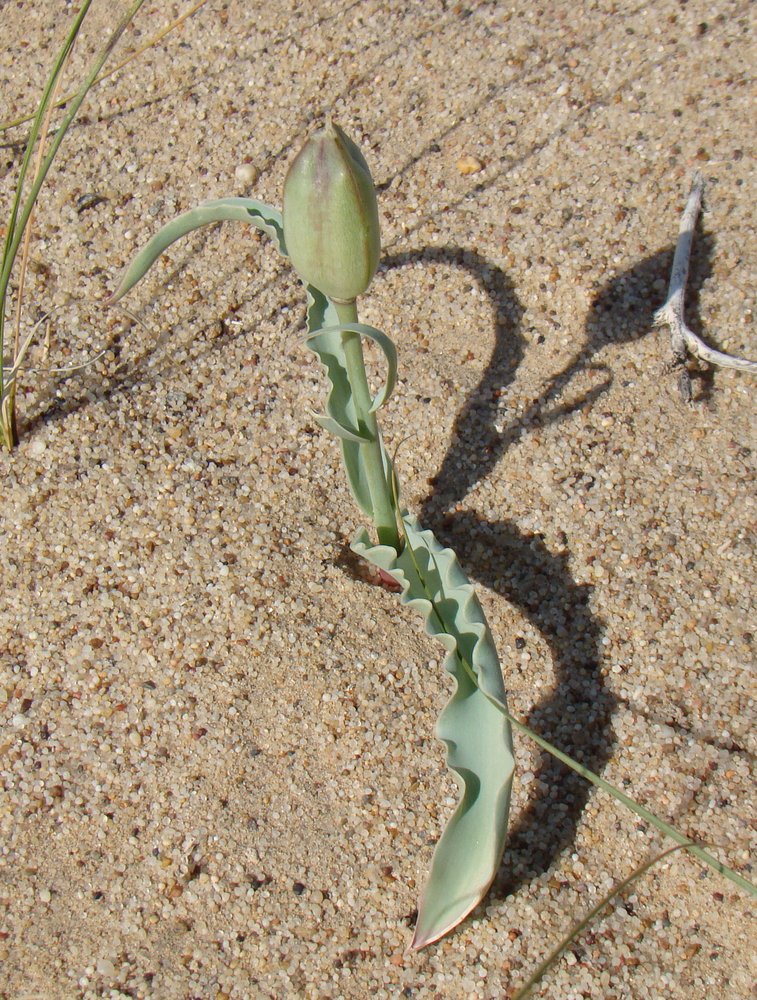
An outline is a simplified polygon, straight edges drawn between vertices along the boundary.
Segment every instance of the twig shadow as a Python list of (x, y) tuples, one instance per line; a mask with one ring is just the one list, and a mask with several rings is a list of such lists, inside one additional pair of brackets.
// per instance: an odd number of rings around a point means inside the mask
[[(669, 246), (649, 256), (605, 284), (594, 297), (586, 326), (587, 339), (585, 348), (576, 360), (578, 364), (584, 364), (606, 344), (627, 342), (639, 339), (649, 333), (655, 326), (654, 314), (665, 303), (675, 247)], [(711, 264), (715, 241), (712, 235), (703, 230), (700, 214), (693, 244), (688, 281), (685, 293), (685, 315), (688, 324), (697, 335), (704, 337), (700, 314), (700, 295), (702, 287), (712, 273)], [(695, 362), (690, 361), (690, 375), (703, 386), (696, 399), (701, 400), (708, 399), (712, 389), (712, 370), (695, 368)], [(657, 332), (660, 343), (660, 372), (664, 371), (670, 362), (671, 353), (666, 340), (668, 333), (666, 327)], [(671, 379), (670, 390), (674, 391), (675, 380)]]

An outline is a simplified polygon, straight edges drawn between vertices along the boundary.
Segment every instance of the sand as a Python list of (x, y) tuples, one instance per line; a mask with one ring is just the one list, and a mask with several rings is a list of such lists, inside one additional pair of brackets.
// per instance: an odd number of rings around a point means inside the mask
[[(489, 615), (514, 713), (750, 878), (753, 850), (754, 378), (692, 364), (694, 403), (682, 403), (669, 367), (669, 335), (651, 322), (663, 300), (681, 211), (695, 167), (706, 177), (705, 211), (695, 244), (687, 314), (693, 327), (720, 349), (755, 357), (754, 13), (747, 2), (511, 4), (212, 0), (180, 29), (91, 94), (45, 188), (34, 229), (23, 328), (42, 323), (30, 361), (38, 370), (88, 363), (71, 374), (28, 373), (20, 397), (21, 447), (2, 459), (0, 642), (0, 996), (14, 1000), (86, 998), (432, 998), (486, 1000), (510, 996), (567, 929), (623, 877), (670, 842), (604, 794), (569, 776), (519, 737), (510, 842), (491, 894), (454, 934), (417, 955), (405, 951), (434, 843), (456, 800), (432, 726), (450, 691), (440, 652), (394, 595), (373, 584), (346, 545), (362, 521), (345, 485), (336, 442), (312, 420), (324, 397), (324, 376), (303, 343), (304, 299), (297, 278), (261, 236), (232, 223), (187, 238), (114, 310), (103, 304), (135, 250), (175, 214), (209, 198), (250, 194), (279, 205), (286, 168), (308, 131), (330, 113), (362, 146), (379, 189), (384, 249), (381, 269), (359, 311), (398, 342), (401, 381), (382, 419), (410, 507), (458, 554)], [(752, 900), (729, 881), (676, 852), (615, 901), (546, 976), (536, 995), (550, 1000), (748, 998), (755, 978)], [(33, 106), (72, 13), (66, 5), (36, 0), (2, 5), (1, 118)], [(116, 5), (95, 2), (67, 78), (76, 80), (106, 37)], [(148, 2), (116, 54), (128, 53), (185, 8)], [(5, 217), (26, 134), (24, 127), (2, 136), (0, 190)]]

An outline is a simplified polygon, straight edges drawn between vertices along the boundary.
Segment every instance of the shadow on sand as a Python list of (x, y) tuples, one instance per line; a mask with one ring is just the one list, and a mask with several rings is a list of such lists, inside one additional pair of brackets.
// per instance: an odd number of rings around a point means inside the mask
[[(597, 773), (611, 757), (613, 745), (610, 723), (616, 701), (603, 687), (600, 668), (602, 624), (591, 609), (591, 587), (577, 584), (569, 570), (569, 550), (550, 551), (540, 534), (526, 533), (508, 516), (492, 523), (459, 506), (475, 484), (490, 474), (512, 444), (538, 426), (548, 426), (578, 409), (588, 409), (609, 389), (613, 375), (594, 358), (605, 345), (636, 340), (652, 331), (654, 311), (662, 304), (674, 248), (664, 249), (610, 280), (597, 292), (586, 320), (586, 342), (559, 374), (549, 379), (524, 416), (498, 431), (495, 426), (498, 395), (513, 381), (525, 347), (520, 328), (523, 309), (505, 272), (478, 256), (450, 246), (397, 254), (384, 262), (389, 269), (432, 261), (456, 268), (464, 267), (490, 298), (495, 324), (494, 346), (487, 367), (456, 418), (449, 446), (433, 482), (433, 491), (422, 504), (418, 516), (444, 544), (454, 548), (466, 575), (509, 600), (542, 635), (552, 654), (555, 680), (552, 690), (529, 710), (526, 724)], [(523, 811), (514, 817), (503, 862), (492, 892), (501, 899), (527, 880), (548, 870), (563, 850), (570, 847), (591, 786), (549, 755), (537, 750), (533, 790)], [(700, 235), (692, 265), (692, 286), (686, 311), (696, 329), (697, 290), (708, 275), (712, 241)], [(568, 404), (555, 402), (577, 375), (589, 369), (607, 372), (606, 379)], [(526, 640), (518, 637), (515, 645), (522, 649)]]

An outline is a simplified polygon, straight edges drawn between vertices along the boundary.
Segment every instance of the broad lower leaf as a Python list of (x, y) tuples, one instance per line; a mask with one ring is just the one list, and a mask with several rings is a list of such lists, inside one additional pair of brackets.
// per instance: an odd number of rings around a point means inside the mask
[(422, 895), (412, 948), (419, 949), (442, 937), (466, 917), (483, 898), (496, 874), (504, 848), (514, 767), (511, 728), (501, 709), (507, 710), (501, 669), (483, 611), (452, 550), (441, 547), (431, 531), (422, 530), (416, 518), (406, 513), (402, 517), (406, 544), (399, 555), (390, 546), (373, 546), (363, 530), (352, 544), (354, 551), (391, 575), (402, 586), (401, 600), (424, 616), (426, 632), (439, 640), (448, 652), (443, 666), (455, 679), (455, 692), (438, 719), (437, 735), (447, 745), (447, 762), (460, 788), (461, 798), (435, 849), (430, 875)]

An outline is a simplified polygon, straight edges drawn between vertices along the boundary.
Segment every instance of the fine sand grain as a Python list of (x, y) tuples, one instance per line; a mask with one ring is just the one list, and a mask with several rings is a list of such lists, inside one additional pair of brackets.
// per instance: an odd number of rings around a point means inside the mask
[[(384, 420), (410, 506), (458, 553), (490, 616), (514, 713), (750, 877), (753, 844), (754, 378), (702, 370), (687, 408), (667, 371), (668, 333), (651, 329), (653, 311), (663, 302), (680, 213), (695, 167), (706, 176), (705, 213), (695, 243), (688, 319), (715, 347), (755, 357), (754, 8), (747, 2), (567, 3), (212, 0), (178, 31), (91, 94), (42, 195), (32, 243), (24, 325), (44, 321), (50, 345), (31, 354), (38, 368), (97, 361), (69, 378), (27, 375), (20, 398), (21, 447), (2, 461), (0, 636), (0, 996), (9, 1000), (295, 998), (494, 1000), (509, 996), (576, 919), (667, 841), (606, 795), (567, 775), (520, 737), (510, 840), (493, 892), (454, 934), (421, 954), (404, 953), (434, 843), (456, 800), (432, 726), (450, 691), (439, 651), (392, 594), (371, 584), (345, 546), (361, 521), (344, 482), (336, 442), (312, 420), (324, 397), (324, 377), (302, 342), (305, 303), (297, 278), (260, 236), (230, 223), (179, 243), (122, 304), (108, 312), (102, 305), (130, 256), (165, 222), (204, 199), (247, 193), (279, 205), (286, 167), (307, 133), (329, 113), (362, 145), (379, 189), (385, 256), (360, 316), (397, 340), (402, 378)], [(679, 852), (651, 871), (586, 932), (536, 991), (548, 1000), (747, 1000), (756, 974), (751, 900), (728, 881)], [(1, 3), (0, 118), (32, 108), (72, 15), (58, 0)], [(105, 40), (119, 4), (96, 2), (67, 78), (75, 81)], [(4, 221), (26, 132), (19, 128), (0, 139), (0, 203)], [(147, 3), (116, 55), (137, 47), (183, 6)]]

